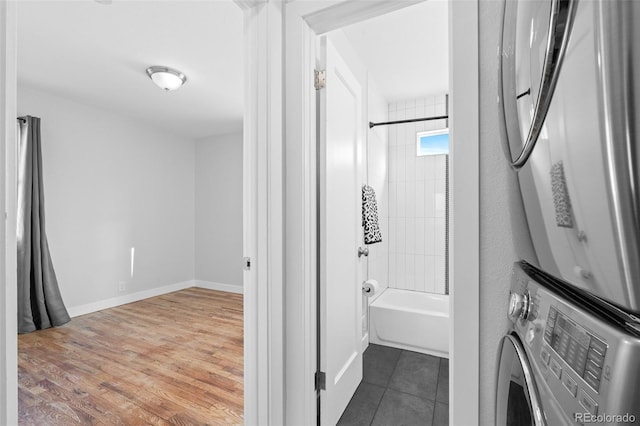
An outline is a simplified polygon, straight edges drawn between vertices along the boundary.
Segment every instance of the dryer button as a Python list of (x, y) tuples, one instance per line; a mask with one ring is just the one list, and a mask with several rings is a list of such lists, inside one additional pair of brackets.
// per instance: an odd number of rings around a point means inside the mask
[(580, 400), (580, 405), (586, 409), (590, 414), (595, 415), (597, 414), (598, 408), (598, 404), (590, 397), (586, 394), (584, 390), (581, 390), (580, 395), (579, 402)]
[(576, 382), (568, 375), (565, 373), (562, 380), (563, 384), (569, 392), (573, 397), (576, 397), (578, 388)]
[(559, 379), (562, 371), (562, 369), (560, 365), (555, 359), (551, 359), (550, 368), (554, 375)]
[(541, 352), (541, 358), (542, 360), (544, 365), (546, 365), (548, 364), (550, 359), (550, 355), (547, 351), (543, 349)]
[(588, 384), (597, 392), (599, 391), (600, 381), (599, 379), (594, 376), (591, 372), (587, 371), (586, 371), (583, 377), (587, 384)]

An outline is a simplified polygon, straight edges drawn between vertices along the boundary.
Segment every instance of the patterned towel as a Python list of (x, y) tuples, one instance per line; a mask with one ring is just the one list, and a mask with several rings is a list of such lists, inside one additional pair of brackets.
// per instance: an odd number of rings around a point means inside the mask
[(551, 176), (551, 180), (553, 200), (555, 209), (556, 223), (559, 227), (573, 228), (574, 224), (571, 203), (566, 182), (562, 160), (553, 165), (550, 172)]
[(364, 244), (374, 244), (382, 241), (382, 239), (378, 221), (377, 203), (374, 189), (368, 185), (362, 185), (362, 225), (364, 228)]

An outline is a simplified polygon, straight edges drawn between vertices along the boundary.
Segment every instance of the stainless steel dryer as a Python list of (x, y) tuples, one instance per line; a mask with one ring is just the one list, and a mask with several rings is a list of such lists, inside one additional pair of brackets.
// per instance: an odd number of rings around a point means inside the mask
[(499, 116), (502, 120), (504, 149), (510, 166), (517, 171), (526, 218), (537, 259), (527, 253), (520, 253), (526, 260), (566, 283), (591, 293), (630, 312), (640, 313), (640, 72), (640, 1), (578, 0), (538, 0), (516, 1), (506, 0), (504, 4), (503, 25), (499, 61)]
[(514, 326), (501, 342), (498, 372), (496, 414), (497, 426), (603, 424), (632, 424), (640, 420), (640, 325), (637, 318), (579, 289), (558, 283), (557, 279), (521, 260), (514, 265), (509, 304), (509, 314)]

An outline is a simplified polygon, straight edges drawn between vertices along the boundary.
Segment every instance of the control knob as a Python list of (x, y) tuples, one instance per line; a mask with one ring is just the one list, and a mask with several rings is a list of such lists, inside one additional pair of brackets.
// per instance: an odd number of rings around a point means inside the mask
[(509, 317), (514, 321), (519, 318), (525, 320), (529, 317), (530, 311), (530, 296), (528, 292), (522, 295), (517, 293), (512, 292), (510, 296), (509, 307)]
[(527, 343), (527, 344), (531, 345), (536, 335), (536, 330), (533, 328), (529, 328), (525, 336), (525, 340)]

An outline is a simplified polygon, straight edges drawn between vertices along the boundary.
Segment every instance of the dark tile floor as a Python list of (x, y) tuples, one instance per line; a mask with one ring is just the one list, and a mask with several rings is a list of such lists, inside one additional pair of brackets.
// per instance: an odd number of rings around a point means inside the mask
[(435, 426), (448, 425), (449, 369), (448, 359), (378, 345), (370, 344), (363, 356), (364, 374), (362, 381), (339, 421), (338, 425), (356, 425), (397, 426), (406, 425)]

